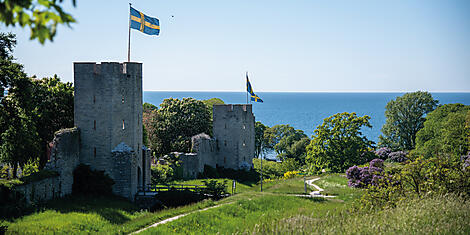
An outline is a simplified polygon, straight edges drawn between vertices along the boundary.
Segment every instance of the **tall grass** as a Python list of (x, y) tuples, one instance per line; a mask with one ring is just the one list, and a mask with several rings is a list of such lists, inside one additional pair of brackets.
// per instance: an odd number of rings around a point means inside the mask
[(330, 210), (341, 205), (337, 202), (328, 202), (321, 198), (302, 198), (291, 196), (283, 196), (272, 194), (258, 193), (259, 197), (253, 198), (241, 199), (232, 204), (225, 205), (220, 207), (205, 211), (198, 212), (188, 215), (177, 220), (145, 231), (143, 234), (215, 234), (220, 233), (225, 234), (229, 234), (244, 230), (249, 228), (253, 228), (257, 223), (269, 223), (287, 217), (298, 215), (309, 215), (313, 213), (320, 215), (324, 215)]
[(247, 230), (242, 234), (470, 234), (470, 202), (464, 199), (453, 195), (447, 195), (443, 196), (437, 196), (418, 199), (413, 199), (400, 202), (397, 207), (376, 211), (357, 211), (353, 212), (346, 210), (341, 210), (323, 215), (313, 214), (308, 216), (304, 215), (297, 215), (274, 222), (270, 223), (259, 223), (252, 229)]
[(321, 176), (320, 180), (313, 182), (320, 187), (325, 190), (322, 194), (337, 196), (337, 199), (343, 200), (347, 202), (353, 201), (361, 197), (362, 193), (362, 190), (348, 187), (348, 181), (346, 177), (342, 175), (338, 174), (330, 174)]

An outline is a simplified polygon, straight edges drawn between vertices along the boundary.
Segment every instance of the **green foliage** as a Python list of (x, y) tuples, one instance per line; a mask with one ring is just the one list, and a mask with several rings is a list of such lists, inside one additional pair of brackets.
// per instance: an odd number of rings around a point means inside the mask
[(151, 111), (158, 110), (158, 107), (152, 104), (146, 102), (144, 103), (143, 104), (143, 112), (147, 112)]
[(413, 161), (407, 164), (387, 170), (386, 177), (381, 180), (379, 185), (369, 187), (361, 199), (362, 207), (373, 208), (380, 208), (388, 206), (394, 206), (399, 202), (403, 200), (407, 200), (410, 196), (421, 197), (428, 195), (437, 195), (454, 194), (464, 196), (470, 199), (470, 168), (464, 166), (460, 158), (441, 156), (427, 158), (419, 157)]
[(369, 122), (370, 116), (357, 117), (356, 113), (348, 113), (339, 113), (325, 119), (322, 125), (318, 125), (312, 140), (307, 148), (307, 164), (309, 164), (311, 170), (329, 169), (333, 172), (343, 172), (350, 166), (362, 164), (372, 159), (375, 155), (370, 151), (374, 143), (366, 138), (361, 132), (361, 128), (365, 127), (372, 128)]
[(158, 110), (152, 112), (146, 127), (148, 132), (151, 150), (154, 150), (157, 156), (162, 156), (171, 152), (190, 152), (191, 144), (191, 137), (200, 133), (210, 133), (211, 121), (210, 114), (205, 104), (201, 101), (196, 100), (192, 98), (185, 98), (181, 100), (170, 98), (163, 101)]
[(38, 171), (30, 174), (19, 179), (24, 183), (26, 184), (28, 183), (35, 182), (48, 178), (55, 177), (59, 176), (59, 173), (55, 171), (52, 171), (43, 169), (43, 170)]
[(73, 171), (74, 179), (72, 189), (73, 194), (83, 194), (104, 195), (108, 195), (112, 194), (112, 185), (114, 185), (114, 181), (103, 171), (91, 170), (90, 166), (81, 164)]
[(2, 166), (0, 170), (0, 178), (3, 179), (10, 179), (11, 172), (10, 174), (11, 168), (6, 164)]
[(286, 172), (299, 170), (301, 166), (299, 162), (298, 162), (294, 159), (290, 159), (288, 158), (281, 162), (278, 162), (263, 160), (263, 168), (261, 172), (261, 160), (259, 159), (253, 159), (254, 170), (260, 174), (263, 173), (263, 179), (278, 179), (283, 177)]
[(407, 93), (387, 103), (385, 112), (386, 122), (382, 128), (383, 135), (379, 136), (379, 146), (388, 147), (395, 151), (398, 150), (412, 150), (415, 146), (415, 140), (417, 132), (422, 128), (424, 123), (426, 114), (432, 111), (436, 108), (438, 101), (434, 99), (430, 93), (418, 91), (417, 92)]
[(203, 180), (202, 182), (203, 182), (205, 187), (207, 187), (202, 190), (202, 193), (210, 195), (212, 199), (219, 199), (225, 195), (226, 193), (227, 195), (226, 187), (227, 189), (227, 180), (222, 181), (224, 182), (219, 182), (216, 180)]
[(36, 158), (36, 160), (32, 160), (28, 161), (28, 163), (23, 166), (22, 171), (22, 177), (28, 176), (39, 171), (39, 162)]
[[(51, 42), (56, 34), (58, 24), (64, 24), (68, 26), (76, 20), (69, 14), (63, 11), (63, 10), (59, 3), (62, 3), (63, 0), (40, 0), (36, 1), (30, 0), (5, 0), (0, 2), (0, 22), (7, 26), (12, 26), (29, 27), (31, 31), (30, 39), (38, 39), (42, 45), (48, 38)], [(75, 0), (72, 0), (73, 5), (75, 6)]]
[(151, 169), (151, 180), (152, 184), (166, 184), (173, 180), (174, 180), (174, 174), (175, 174), (174, 170), (171, 166), (167, 165), (157, 164), (156, 166), (152, 166)]
[(282, 160), (289, 158), (293, 158), (302, 163), (305, 163), (306, 151), (305, 149), (308, 144), (310, 140), (304, 133), (302, 130), (297, 130), (289, 125), (275, 125), (275, 126), (268, 128), (264, 131), (264, 139), (263, 143), (267, 146), (265, 146), (266, 150), (272, 149), (275, 150), (278, 155), (277, 157)]
[[(60, 129), (73, 126), (73, 90), (72, 83), (62, 83), (58, 77), (40, 79), (27, 78), (21, 65), (13, 62), (13, 58), (11, 53), (15, 44), (14, 35), (1, 33), (0, 36), (0, 51), (2, 55), (0, 59), (0, 99), (0, 137), (2, 140), (0, 146), (0, 161), (9, 163), (14, 168), (15, 176), (17, 171), (18, 166), (22, 167), (29, 161), (38, 157), (40, 160), (39, 168), (43, 168), (47, 160), (47, 151), (46, 146), (53, 138), (54, 132)], [(8, 89), (8, 95), (2, 99), (4, 89)]]
[(450, 155), (458, 157), (467, 154), (470, 149), (470, 127), (466, 119), (470, 114), (470, 106), (459, 104), (446, 104), (441, 106), (427, 115), (424, 123), (424, 127), (416, 134), (416, 148), (413, 152), (416, 154), (429, 158), (435, 155)]
[(266, 150), (267, 143), (265, 143), (264, 133), (265, 131), (268, 127), (261, 123), (262, 122), (257, 121), (255, 124), (255, 156), (258, 157), (263, 153), (267, 151), (267, 148)]
[(209, 99), (203, 100), (201, 101), (206, 105), (212, 119), (213, 113), (213, 106), (216, 105), (220, 105), (225, 104), (223, 100), (219, 98), (213, 98)]
[(197, 177), (206, 179), (213, 178), (226, 178), (243, 182), (249, 183), (253, 182), (257, 182), (260, 178), (258, 173), (254, 170), (252, 169), (248, 171), (243, 169), (237, 170), (222, 167), (214, 168), (210, 166), (206, 165), (204, 167), (204, 172)]

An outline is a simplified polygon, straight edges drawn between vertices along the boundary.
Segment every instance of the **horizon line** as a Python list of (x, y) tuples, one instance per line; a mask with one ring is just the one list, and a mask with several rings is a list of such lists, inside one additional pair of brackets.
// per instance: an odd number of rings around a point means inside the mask
[[(470, 93), (470, 91), (454, 91), (456, 90), (448, 91), (444, 90), (430, 91), (423, 90), (403, 91), (385, 91), (381, 90), (373, 91), (368, 90), (366, 91), (345, 91), (339, 90), (337, 91), (258, 91), (256, 92), (263, 93), (406, 93), (420, 91), (424, 91), (432, 93)], [(227, 92), (225, 93), (234, 92), (244, 93), (247, 91), (227, 90), (142, 90), (145, 92)]]

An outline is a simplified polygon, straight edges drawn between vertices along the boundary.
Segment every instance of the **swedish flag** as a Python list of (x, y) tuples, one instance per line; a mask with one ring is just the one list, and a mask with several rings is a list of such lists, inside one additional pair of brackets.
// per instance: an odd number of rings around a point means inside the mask
[(263, 103), (263, 101), (260, 97), (253, 93), (252, 95), (251, 93), (251, 100), (257, 102)]
[(157, 18), (150, 17), (135, 9), (131, 7), (130, 8), (130, 28), (138, 30), (149, 35), (156, 35), (158, 36), (160, 32), (160, 28), (159, 21)]
[(251, 94), (251, 95), (255, 95), (254, 94), (250, 81), (249, 83), (248, 74), (246, 74), (246, 80), (247, 92)]

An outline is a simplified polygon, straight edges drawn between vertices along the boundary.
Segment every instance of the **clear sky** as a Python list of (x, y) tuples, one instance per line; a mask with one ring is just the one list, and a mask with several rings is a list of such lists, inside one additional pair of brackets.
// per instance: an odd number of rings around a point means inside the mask
[[(391, 0), (387, 1), (369, 0), (324, 0), (320, 1), (308, 0), (283, 1), (269, 0), (208, 1), (180, 0), (132, 1), (134, 8), (161, 20), (161, 37), (148, 36), (133, 29), (131, 41), (131, 61), (143, 62), (144, 90), (199, 91), (245, 91), (244, 72), (248, 71), (255, 91), (413, 91), (417, 90), (436, 91), (470, 91), (470, 0)], [(127, 48), (129, 9), (128, 1), (116, 0), (77, 0), (77, 6), (73, 8), (68, 0), (64, 0), (66, 10), (79, 21), (70, 28), (61, 25), (53, 43), (40, 44), (36, 41), (29, 41), (29, 29), (1, 27), (1, 31), (11, 31), (17, 34), (18, 43), (14, 56), (25, 66), (26, 73), (42, 77), (57, 74), (65, 81), (73, 81), (73, 61), (114, 61), (123, 62), (127, 60)]]

